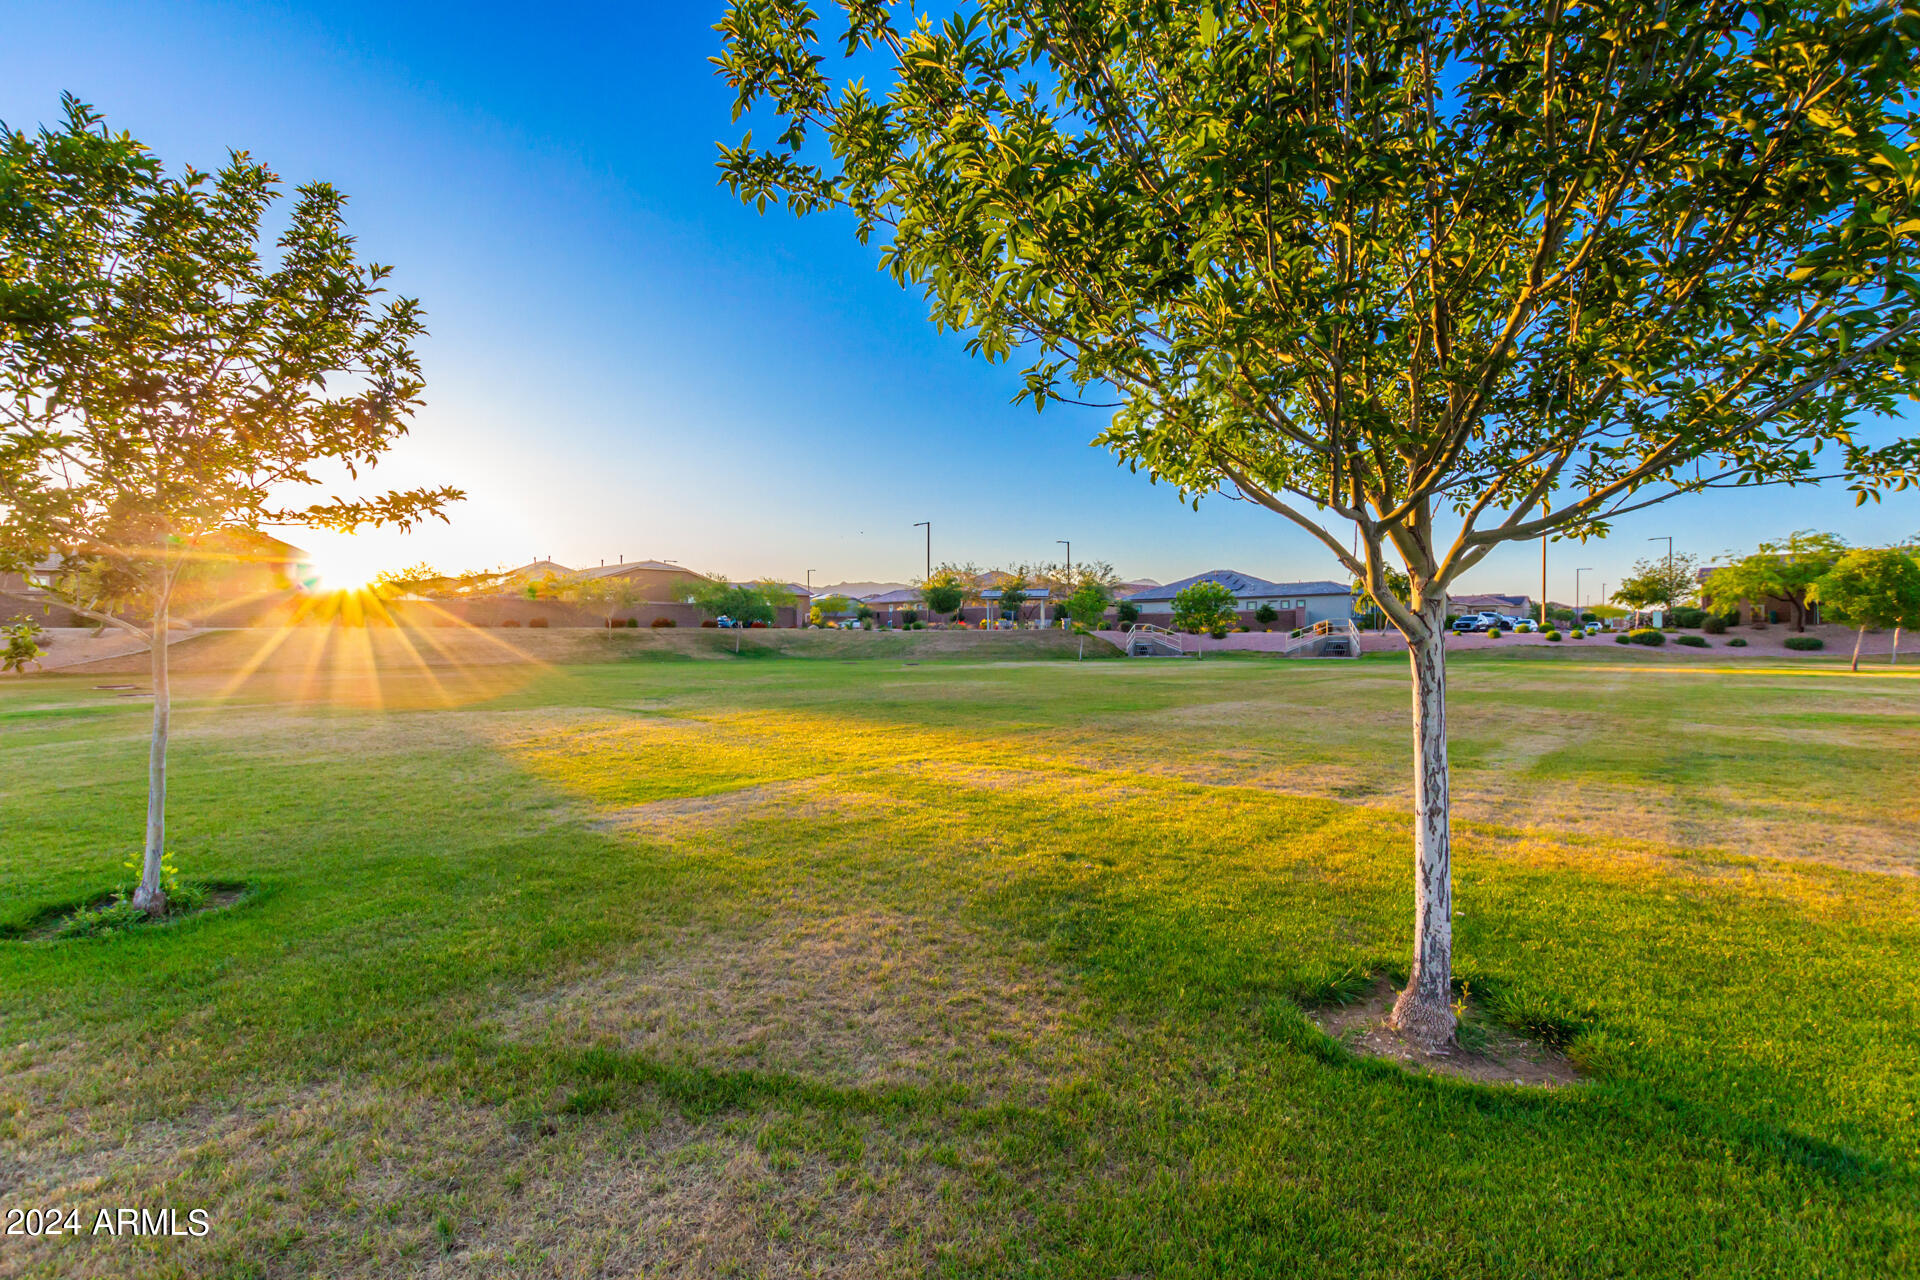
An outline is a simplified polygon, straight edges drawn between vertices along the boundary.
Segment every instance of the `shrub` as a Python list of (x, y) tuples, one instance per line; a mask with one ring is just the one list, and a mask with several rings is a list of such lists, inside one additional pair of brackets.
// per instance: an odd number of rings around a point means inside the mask
[(1809, 651), (1824, 649), (1824, 642), (1820, 637), (1803, 635), (1795, 635), (1787, 638), (1784, 643), (1787, 649), (1799, 651)]
[(705, 619), (700, 623), (703, 628), (718, 628), (717, 620), (713, 619)]
[(630, 617), (624, 620), (625, 628), (637, 628), (639, 624), (636, 617)]
[(1726, 642), (1729, 647), (1748, 647), (1748, 641), (1741, 637), (1735, 637), (1730, 639)]
[(509, 618), (502, 621), (499, 625), (504, 628), (518, 628), (522, 624), (517, 620)]
[(1226, 626), (1218, 626), (1210, 629), (1208, 633), (1212, 638), (1219, 639), (1224, 639), (1228, 633)]
[(1625, 633), (1624, 638), (1625, 642), (1647, 646), (1659, 646), (1665, 644), (1666, 636), (1661, 630), (1653, 628), (1637, 628)]
[(1681, 635), (1676, 638), (1676, 643), (1683, 646), (1704, 648), (1710, 646), (1710, 642), (1702, 636), (1696, 635)]
[(1720, 614), (1708, 614), (1704, 619), (1701, 625), (1704, 632), (1711, 635), (1717, 635), (1726, 633), (1728, 625), (1726, 617)]
[(1562, 640), (1562, 635), (1560, 631), (1556, 629), (1549, 629), (1543, 633), (1545, 640), (1549, 642), (1558, 642)]
[(1484, 633), (1489, 640), (1501, 638), (1503, 634), (1502, 630), (1497, 627), (1491, 627)]
[(1278, 612), (1271, 604), (1261, 604), (1255, 611), (1254, 615), (1255, 621), (1264, 626), (1269, 626), (1278, 620)]
[(648, 625), (652, 628), (672, 628), (678, 626), (674, 619), (666, 617), (654, 617)]
[(545, 628), (549, 627), (549, 619), (545, 617), (536, 617), (529, 620), (527, 626), (533, 628)]
[(1516, 634), (1532, 634), (1536, 629), (1534, 624), (1530, 622), (1522, 622), (1516, 625), (1515, 630)]
[(1615, 634), (1614, 641), (1618, 644), (1624, 645), (1629, 643), (1628, 637), (1625, 633)]
[(1131, 602), (1123, 601), (1116, 606), (1116, 620), (1120, 623), (1130, 623), (1137, 622), (1140, 616), (1139, 606)]
[(1702, 626), (1708, 615), (1705, 609), (1682, 605), (1671, 610), (1667, 616), (1671, 625), (1681, 628), (1694, 629)]

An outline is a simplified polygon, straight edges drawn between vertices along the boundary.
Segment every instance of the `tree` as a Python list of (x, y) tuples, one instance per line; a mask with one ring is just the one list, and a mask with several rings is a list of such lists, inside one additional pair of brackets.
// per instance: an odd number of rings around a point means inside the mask
[(1064, 602), (1065, 611), (1076, 625), (1089, 630), (1097, 629), (1112, 601), (1111, 591), (1105, 584), (1097, 580), (1089, 580), (1082, 583)]
[(1843, 556), (1809, 590), (1810, 598), (1840, 614), (1858, 628), (1851, 669), (1857, 672), (1861, 645), (1866, 629), (1905, 628), (1920, 626), (1920, 567), (1908, 553), (1896, 548), (1854, 550)]
[(62, 560), (51, 589), (72, 611), (139, 636), (149, 643), (154, 700), (144, 854), (133, 905), (156, 915), (167, 907), (162, 882), (169, 727), (168, 614), (176, 588), (225, 531), (278, 523), (346, 530), (382, 522), (407, 528), (464, 495), (454, 488), (422, 489), (298, 506), (281, 505), (330, 466), (354, 476), (373, 466), (404, 432), (423, 388), (412, 344), (424, 332), (416, 300), (382, 300), (390, 267), (361, 263), (343, 223), (345, 197), (323, 182), (301, 186), (271, 251), (263, 250), (260, 225), (282, 195), (276, 174), (240, 152), (215, 174), (188, 169), (171, 178), (147, 149), (69, 96), (63, 126), (32, 135), (0, 126), (0, 446), (8, 486), (0, 492), (0, 568), (15, 568), (54, 553)]
[(924, 604), (933, 614), (956, 614), (977, 589), (975, 582), (978, 576), (973, 567), (941, 564), (919, 586)]
[(1130, 600), (1121, 600), (1115, 605), (1116, 621), (1124, 627), (1137, 622), (1140, 616), (1141, 611), (1138, 605)]
[[(1707, 488), (1845, 477), (1863, 499), (1917, 479), (1920, 441), (1854, 436), (1854, 416), (1891, 411), (1920, 368), (1920, 281), (1907, 267), (1920, 236), (1915, 139), (1905, 120), (1920, 19), (1901, 8), (1794, 2), (1478, 6), (1437, 0), (1370, 6), (1302, 0), (1266, 4), (968, 4), (945, 23), (883, 0), (844, 0), (830, 30), (807, 5), (734, 0), (720, 24), (719, 70), (772, 143), (721, 146), (721, 178), (747, 203), (843, 213), (898, 283), (923, 289), (935, 325), (965, 330), (974, 354), (1025, 364), (1020, 399), (1113, 408), (1101, 442), (1190, 502), (1215, 493), (1261, 505), (1303, 528), (1367, 587), (1408, 641), (1415, 694), (1414, 947), (1393, 1024), (1421, 1043), (1451, 1036), (1452, 891), (1443, 637), (1447, 587), (1504, 542), (1596, 536), (1621, 514)], [(1405, 596), (1386, 589), (1389, 558), (1410, 576)]]
[(1659, 604), (1669, 609), (1694, 598), (1699, 589), (1697, 579), (1697, 557), (1684, 554), (1637, 560), (1629, 576), (1620, 583), (1610, 598), (1633, 609), (1647, 609)]
[[(744, 624), (761, 623), (771, 626), (776, 620), (776, 604), (763, 584), (734, 584), (722, 579), (706, 579), (694, 585), (689, 594), (689, 602), (710, 618), (725, 617)], [(828, 597), (821, 601), (822, 605), (838, 600), (843, 608), (848, 605), (844, 597)]]
[(836, 594), (815, 598), (810, 611), (810, 620), (817, 625), (823, 624), (828, 617), (849, 612), (853, 607), (853, 602), (848, 596)]
[(1783, 542), (1763, 542), (1755, 552), (1711, 573), (1705, 585), (1714, 601), (1729, 605), (1744, 599), (1763, 612), (1768, 598), (1784, 598), (1792, 609), (1794, 631), (1804, 631), (1811, 601), (1808, 593), (1846, 552), (1846, 543), (1834, 535), (1802, 530), (1791, 535)]
[(38, 660), (43, 651), (38, 643), (43, 631), (31, 618), (22, 620), (0, 628), (0, 637), (6, 640), (5, 650), (0, 652), (0, 671), (24, 673), (29, 665), (39, 665)]
[(593, 577), (577, 577), (562, 585), (562, 598), (594, 613), (611, 629), (620, 614), (627, 612), (643, 601), (645, 591), (630, 577), (616, 574)]
[(1024, 566), (1013, 570), (1006, 571), (1001, 575), (998, 587), (1000, 594), (998, 603), (1000, 616), (1018, 621), (1020, 609), (1029, 598), (1029, 575), (1031, 571)]
[[(1410, 599), (1410, 579), (1405, 573), (1388, 566), (1382, 570), (1381, 580), (1388, 593), (1401, 600)], [(1372, 596), (1372, 592), (1364, 578), (1355, 577), (1350, 588), (1354, 596), (1371, 601), (1369, 626), (1382, 626), (1386, 615), (1384, 609)]]
[(1209, 580), (1196, 583), (1183, 589), (1174, 596), (1172, 604), (1172, 619), (1174, 627), (1197, 634), (1204, 632), (1222, 635), (1236, 620), (1236, 600), (1232, 592), (1223, 585)]

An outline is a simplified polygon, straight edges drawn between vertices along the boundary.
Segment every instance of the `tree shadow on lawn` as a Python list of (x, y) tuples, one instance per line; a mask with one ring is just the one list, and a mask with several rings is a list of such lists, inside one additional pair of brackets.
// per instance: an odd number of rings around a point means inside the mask
[[(441, 773), (374, 786), (386, 762), (360, 764), (379, 811), (414, 814), (412, 842), (321, 821), (265, 875), (288, 891), (190, 935), (68, 955), (56, 982), (64, 991), (145, 985), (148, 995), (93, 1011), (88, 1044), (43, 1045), (29, 1076), (109, 1143), (118, 1126), (177, 1123), (123, 1161), (81, 1150), (61, 1186), (91, 1201), (156, 1192), (218, 1205), (237, 1233), (198, 1258), (277, 1273), (483, 1272), (539, 1265), (582, 1275), (609, 1261), (669, 1269), (1007, 1274), (1784, 1274), (1872, 1268), (1912, 1257), (1911, 1079), (1901, 1073), (1904, 963), (1915, 953), (1913, 894), (1896, 883), (1789, 867), (1765, 884), (1704, 882), (1651, 855), (1468, 835), (1462, 839), (1459, 937), (1466, 978), (1536, 1034), (1553, 1027), (1595, 1082), (1550, 1094), (1426, 1079), (1347, 1052), (1300, 1012), (1393, 971), (1406, 923), (1404, 826), (1339, 804), (1054, 764), (1006, 744), (934, 733), (907, 752), (884, 734), (793, 749), (818, 728), (759, 717), (660, 755), (617, 733), (463, 756), (464, 792), (440, 797)], [(893, 1043), (934, 1007), (917, 978), (891, 986), (857, 946), (852, 969), (810, 970), (815, 925), (863, 940), (873, 919), (927, 922), (902, 936), (901, 955), (937, 953), (959, 1034), (932, 1059)], [(796, 823), (780, 790), (678, 829), (591, 830), (601, 808), (722, 792), (762, 772), (756, 762), (802, 760), (817, 806)], [(544, 1037), (501, 1023), (501, 1009), (574, 986), (590, 1009), (637, 997), (641, 1023), (559, 1023)], [(670, 990), (676, 1019), (650, 1021), (662, 970), (699, 948), (757, 976), (743, 987), (694, 978)], [(761, 1058), (773, 995), (797, 1005), (788, 1047), (827, 1046), (824, 1060)], [(850, 1067), (833, 1037), (872, 1000), (878, 1067)], [(1047, 1025), (1022, 1029), (996, 995), (1023, 980)], [(263, 805), (304, 782), (291, 764), (248, 782)], [(125, 1274), (127, 1255), (94, 1251), (101, 1274)], [(7, 1136), (31, 1144), (44, 1117), (26, 1116)]]

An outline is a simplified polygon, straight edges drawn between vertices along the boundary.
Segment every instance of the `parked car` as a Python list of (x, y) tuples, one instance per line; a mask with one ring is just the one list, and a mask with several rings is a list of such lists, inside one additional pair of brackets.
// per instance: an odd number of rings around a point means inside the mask
[(1453, 628), (1456, 633), (1471, 633), (1484, 632), (1494, 627), (1505, 629), (1511, 625), (1507, 619), (1496, 612), (1489, 611), (1475, 614), (1464, 615), (1457, 619)]

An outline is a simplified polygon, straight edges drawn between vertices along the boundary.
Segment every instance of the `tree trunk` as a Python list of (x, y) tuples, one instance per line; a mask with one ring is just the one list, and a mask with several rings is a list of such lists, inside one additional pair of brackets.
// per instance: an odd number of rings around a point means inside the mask
[(1451, 889), (1448, 762), (1445, 698), (1444, 600), (1429, 603), (1422, 612), (1427, 635), (1408, 637), (1412, 675), (1414, 774), (1415, 927), (1410, 978), (1394, 1005), (1390, 1024), (1415, 1042), (1434, 1049), (1450, 1042), (1455, 1030), (1451, 984)]
[(1855, 648), (1852, 655), (1851, 670), (1857, 673), (1860, 653), (1864, 638), (1866, 627), (1862, 624), (1857, 631)]
[(1889, 658), (1890, 665), (1897, 665), (1897, 657), (1901, 634), (1901, 627), (1896, 625), (1893, 632)]
[(166, 765), (170, 726), (170, 697), (168, 657), (167, 597), (163, 594), (152, 623), (150, 661), (154, 706), (149, 758), (149, 794), (141, 879), (132, 899), (133, 906), (155, 916), (166, 910), (166, 897), (162, 882), (162, 860), (165, 850)]

